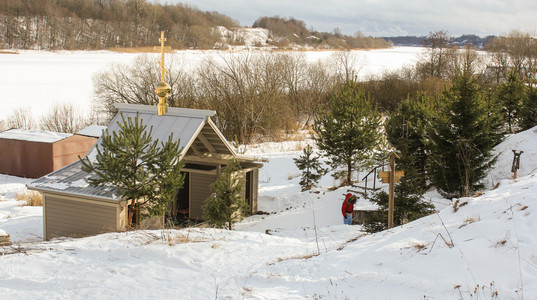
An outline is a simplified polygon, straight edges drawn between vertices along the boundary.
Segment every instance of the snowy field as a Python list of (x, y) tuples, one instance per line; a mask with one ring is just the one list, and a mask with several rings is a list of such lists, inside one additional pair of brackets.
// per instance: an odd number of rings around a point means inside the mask
[[(460, 199), (457, 211), (444, 199), (433, 198), (439, 213), (381, 233), (369, 235), (362, 232), (360, 226), (343, 226), (339, 210), (346, 188), (329, 191), (334, 181), (328, 176), (324, 176), (316, 193), (300, 192), (298, 172), (291, 159), (301, 154), (296, 150), (306, 142), (267, 143), (250, 147), (247, 153), (269, 158), (270, 162), (260, 171), (260, 209), (271, 214), (252, 216), (237, 224), (234, 231), (195, 228), (179, 230), (143, 231), (104, 234), (80, 239), (58, 239), (42, 242), (42, 215), (40, 207), (21, 206), (15, 199), (16, 193), (25, 189), (25, 179), (0, 175), (0, 229), (12, 235), (13, 247), (0, 248), (0, 276), (0, 299), (321, 299), (537, 299), (537, 205), (537, 178), (536, 173), (537, 127), (510, 137), (497, 148), (499, 160), (489, 177), (500, 184), (495, 190), (485, 190), (481, 196)], [(513, 148), (524, 150), (518, 180), (508, 179), (513, 175), (504, 169), (510, 169)]]
[[(106, 71), (113, 63), (122, 64), (129, 64), (140, 54), (118, 53), (107, 51), (60, 51), (56, 52), (38, 51), (18, 51), (18, 54), (0, 54), (0, 120), (6, 118), (15, 109), (21, 107), (30, 108), (34, 116), (38, 117), (46, 113), (57, 103), (70, 103), (84, 111), (89, 111), (93, 94), (93, 85), (92, 78), (96, 73)], [(358, 59), (356, 66), (360, 76), (366, 76), (372, 74), (378, 74), (386, 70), (395, 70), (407, 64), (413, 64), (417, 59), (417, 55), (422, 52), (424, 48), (406, 47), (397, 47), (389, 49), (362, 51), (353, 51)], [(204, 60), (210, 57), (217, 58), (228, 55), (240, 55), (240, 52), (211, 51), (202, 51), (189, 50), (185, 51), (174, 51), (185, 68), (195, 69)], [(308, 62), (324, 61), (328, 63), (335, 51), (301, 51)]]

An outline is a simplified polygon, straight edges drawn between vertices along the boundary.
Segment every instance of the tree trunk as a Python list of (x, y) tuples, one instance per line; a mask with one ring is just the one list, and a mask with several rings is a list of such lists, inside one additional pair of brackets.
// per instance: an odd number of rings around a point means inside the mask
[(350, 160), (347, 163), (347, 180), (346, 178), (347, 182), (346, 185), (351, 185), (352, 181), (351, 182), (352, 168), (352, 164)]

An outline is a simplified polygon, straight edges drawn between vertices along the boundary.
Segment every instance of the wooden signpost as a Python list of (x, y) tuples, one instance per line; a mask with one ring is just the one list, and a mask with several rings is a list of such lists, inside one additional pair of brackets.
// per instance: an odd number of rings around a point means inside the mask
[(520, 158), (521, 154), (525, 151), (522, 151), (512, 150), (514, 154), (514, 156), (511, 171), (512, 172), (514, 173), (514, 179), (517, 179), (517, 172), (520, 167)]
[(404, 176), (404, 171), (399, 171), (395, 170), (395, 157), (400, 158), (396, 153), (392, 151), (389, 155), (390, 164), (389, 162), (390, 171), (382, 171), (378, 173), (378, 177), (381, 178), (383, 183), (389, 183), (389, 200), (388, 223), (388, 229), (393, 228), (394, 208), (394, 184), (400, 182), (400, 178)]

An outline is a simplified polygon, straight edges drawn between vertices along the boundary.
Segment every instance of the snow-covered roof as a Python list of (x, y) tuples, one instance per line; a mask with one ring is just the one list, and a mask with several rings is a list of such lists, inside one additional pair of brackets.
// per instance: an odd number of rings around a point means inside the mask
[(50, 143), (54, 143), (64, 139), (72, 135), (67, 133), (61, 133), (46, 131), (29, 130), (21, 129), (11, 129), (0, 133), (0, 139), (4, 139), (19, 140), (35, 142)]
[(108, 127), (106, 126), (95, 125), (91, 125), (87, 127), (78, 132), (77, 131), (77, 135), (81, 135), (86, 136), (99, 138), (102, 134), (103, 130), (104, 130)]
[(119, 188), (111, 186), (106, 186), (92, 187), (87, 181), (88, 178), (96, 175), (90, 174), (82, 170), (82, 163), (78, 161), (42, 177), (26, 185), (32, 189), (56, 192), (63, 192), (76, 195), (81, 195), (114, 200), (121, 200)]
[[(183, 151), (188, 150), (194, 139), (201, 130), (210, 116), (214, 116), (217, 112), (210, 110), (206, 110), (179, 108), (169, 108), (166, 114), (159, 117), (156, 106), (125, 104), (114, 104), (120, 111), (111, 122), (108, 128), (109, 133), (121, 130), (118, 124), (122, 124), (122, 114), (126, 121), (130, 117), (133, 121), (138, 114), (141, 121), (146, 125), (148, 131), (152, 126), (152, 139), (166, 142), (172, 133), (174, 142), (179, 140)], [(97, 151), (94, 149), (88, 156), (95, 155)], [(96, 146), (100, 146), (102, 140), (98, 139)]]
[[(209, 118), (210, 116), (214, 116), (217, 112), (210, 110), (187, 109), (181, 108), (168, 108), (168, 113), (160, 117), (157, 113), (157, 106), (152, 106), (125, 104), (115, 104), (120, 111), (107, 127), (110, 134), (119, 130), (119, 126), (122, 122), (122, 117), (134, 119), (137, 114), (149, 131), (152, 126), (152, 139), (166, 142), (172, 133), (174, 142), (179, 140), (182, 148), (182, 157), (188, 153), (211, 151), (218, 155), (231, 156), (237, 156), (231, 147)], [(85, 173), (81, 168), (82, 164), (78, 161), (38, 179), (27, 186), (39, 190), (44, 190), (101, 197), (120, 201), (118, 188), (113, 187), (104, 187), (94, 188), (85, 181), (94, 174)], [(102, 144), (100, 138), (87, 156), (90, 160), (94, 160), (97, 154), (96, 148)]]

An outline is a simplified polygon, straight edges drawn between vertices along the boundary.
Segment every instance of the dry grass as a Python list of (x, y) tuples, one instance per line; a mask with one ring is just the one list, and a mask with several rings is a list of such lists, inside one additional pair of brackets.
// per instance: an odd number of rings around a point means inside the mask
[(454, 213), (458, 211), (459, 208), (464, 206), (468, 204), (468, 202), (467, 201), (461, 202), (460, 203), (458, 198), (454, 203), (453, 206), (453, 211)]
[(426, 249), (426, 244), (419, 242), (413, 242), (415, 243), (411, 243), (413, 244), (411, 245), (413, 249), (419, 252), (420, 251)]
[[(181, 234), (170, 234), (170, 232), (165, 232), (162, 234), (164, 238), (169, 246), (173, 246), (178, 244), (195, 243), (214, 241), (214, 239), (210, 239), (203, 237), (191, 237), (189, 233), (185, 234), (187, 235)], [(219, 246), (215, 243), (210, 246), (214, 249), (218, 247)]]
[[(305, 260), (310, 259), (319, 255), (318, 253), (311, 253), (309, 254), (300, 255), (284, 258), (277, 258), (276, 262), (280, 262), (290, 260)], [(270, 263), (269, 264), (270, 266)]]
[(14, 51), (4, 50), (0, 50), (0, 54), (19, 54), (18, 52)]
[(469, 217), (464, 220), (463, 224), (462, 224), (458, 227), (461, 228), (475, 222), (480, 221), (480, 216), (472, 216), (474, 217)]
[(495, 243), (492, 247), (497, 248), (505, 246), (505, 245), (507, 242), (507, 240), (505, 239), (503, 239)]
[(19, 192), (16, 196), (16, 200), (19, 201), (23, 201), (25, 202), (21, 205), (28, 206), (42, 206), (43, 204), (43, 195), (36, 191), (27, 190), (23, 192)]
[[(161, 49), (159, 47), (155, 46), (156, 47), (142, 47), (124, 48), (118, 47), (110, 48), (107, 50), (120, 53), (160, 53)], [(170, 52), (170, 50), (165, 50), (165, 52)]]

